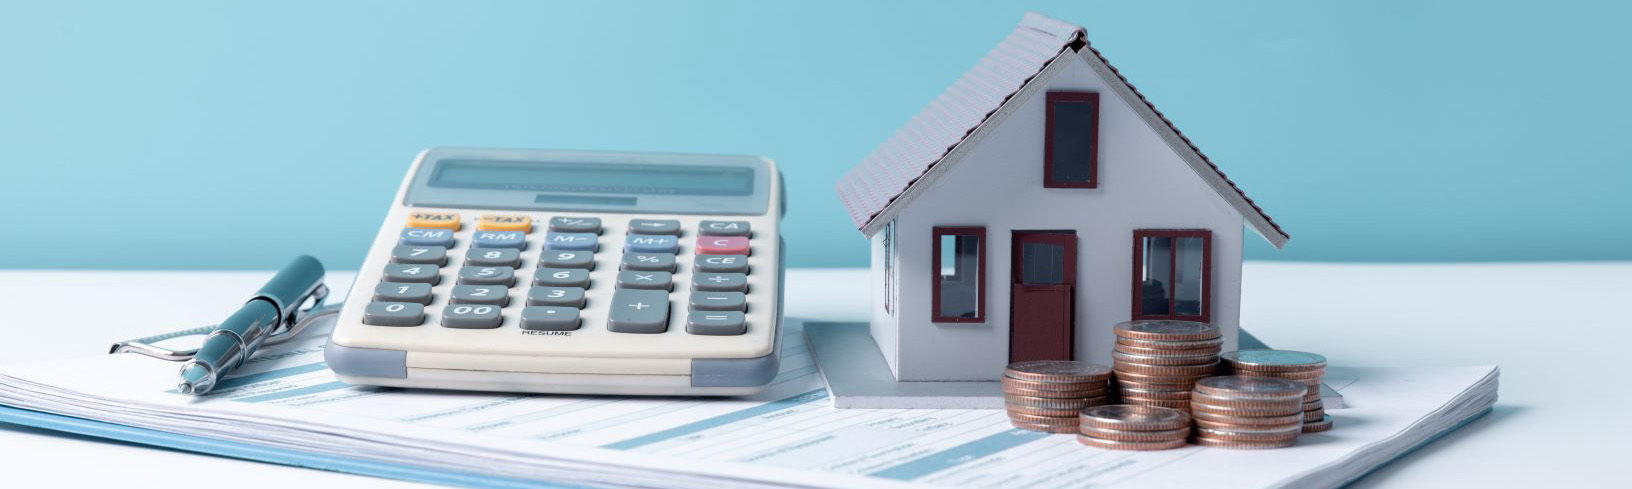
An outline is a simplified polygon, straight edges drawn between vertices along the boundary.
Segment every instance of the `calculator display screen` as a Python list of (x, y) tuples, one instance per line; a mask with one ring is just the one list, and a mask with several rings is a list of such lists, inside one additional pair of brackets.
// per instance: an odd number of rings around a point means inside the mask
[(430, 187), (614, 194), (741, 196), (753, 194), (755, 180), (753, 168), (714, 166), (643, 165), (639, 164), (615, 165), (560, 162), (533, 162), (466, 160), (442, 160), (428, 182)]

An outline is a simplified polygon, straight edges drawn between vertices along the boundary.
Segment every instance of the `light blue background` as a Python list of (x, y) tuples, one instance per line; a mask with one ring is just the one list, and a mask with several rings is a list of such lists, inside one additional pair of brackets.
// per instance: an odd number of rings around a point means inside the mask
[(1293, 235), (1287, 248), (1277, 252), (1253, 237), (1249, 258), (1371, 261), (1632, 259), (1632, 166), (1627, 155), (1632, 73), (1628, 66), (1627, 3), (1506, 2), (880, 2), (876, 1), (651, 3), (455, 2), (50, 2), (0, 5), (0, 209), (7, 211), (0, 267), (267, 269), (299, 252), (313, 253), (335, 268), (356, 267), (411, 157), (422, 147), (442, 145), (746, 153), (772, 156), (784, 167), (792, 200), (784, 228), (792, 266), (857, 266), (866, 262), (864, 242), (849, 224), (831, 189), (832, 182), (998, 42), (1029, 9), (1088, 26), (1091, 41)]

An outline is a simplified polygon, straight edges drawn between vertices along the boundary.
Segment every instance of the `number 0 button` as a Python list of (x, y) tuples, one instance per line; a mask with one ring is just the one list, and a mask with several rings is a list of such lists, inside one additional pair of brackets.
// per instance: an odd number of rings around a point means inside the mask
[(370, 302), (365, 308), (363, 322), (368, 325), (389, 326), (418, 326), (424, 322), (423, 306), (416, 303), (392, 302)]

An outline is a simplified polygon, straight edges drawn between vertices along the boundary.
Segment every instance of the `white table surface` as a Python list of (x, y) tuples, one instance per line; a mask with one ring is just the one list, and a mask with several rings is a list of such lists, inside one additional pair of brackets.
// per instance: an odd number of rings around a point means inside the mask
[[(1242, 323), (1271, 346), (1325, 353), (1331, 364), (1357, 366), (1443, 366), (1498, 364), (1502, 367), (1501, 399), (1492, 413), (1360, 480), (1356, 487), (1568, 487), (1613, 485), (1623, 480), (1619, 442), (1632, 438), (1632, 422), (1623, 417), (1631, 399), (1617, 376), (1630, 365), (1625, 351), (1632, 341), (1632, 263), (1368, 265), (1250, 262), (1246, 266)], [(104, 352), (112, 341), (216, 322), (255, 289), (271, 272), (0, 271), (0, 323), (7, 335), (0, 343), (0, 361), (27, 361)], [(401, 482), (317, 471), (124, 444), (0, 424), (0, 487), (71, 486), (166, 486), (185, 476), (237, 481), (236, 487), (405, 486)], [(790, 270), (787, 292), (787, 315), (838, 320), (864, 320), (868, 286), (864, 270)], [(332, 273), (330, 285), (342, 290), (349, 286), (350, 274)]]

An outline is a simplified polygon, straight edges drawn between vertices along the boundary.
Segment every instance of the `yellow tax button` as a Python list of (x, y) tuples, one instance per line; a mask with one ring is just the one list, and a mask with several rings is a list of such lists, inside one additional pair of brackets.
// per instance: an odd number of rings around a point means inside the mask
[(408, 218), (407, 227), (414, 228), (433, 228), (450, 229), (456, 231), (460, 229), (460, 214), (453, 212), (414, 212), (409, 214)]
[(483, 215), (478, 218), (477, 225), (477, 229), (487, 231), (520, 231), (524, 233), (529, 232), (531, 227), (532, 221), (530, 217), (525, 215)]

